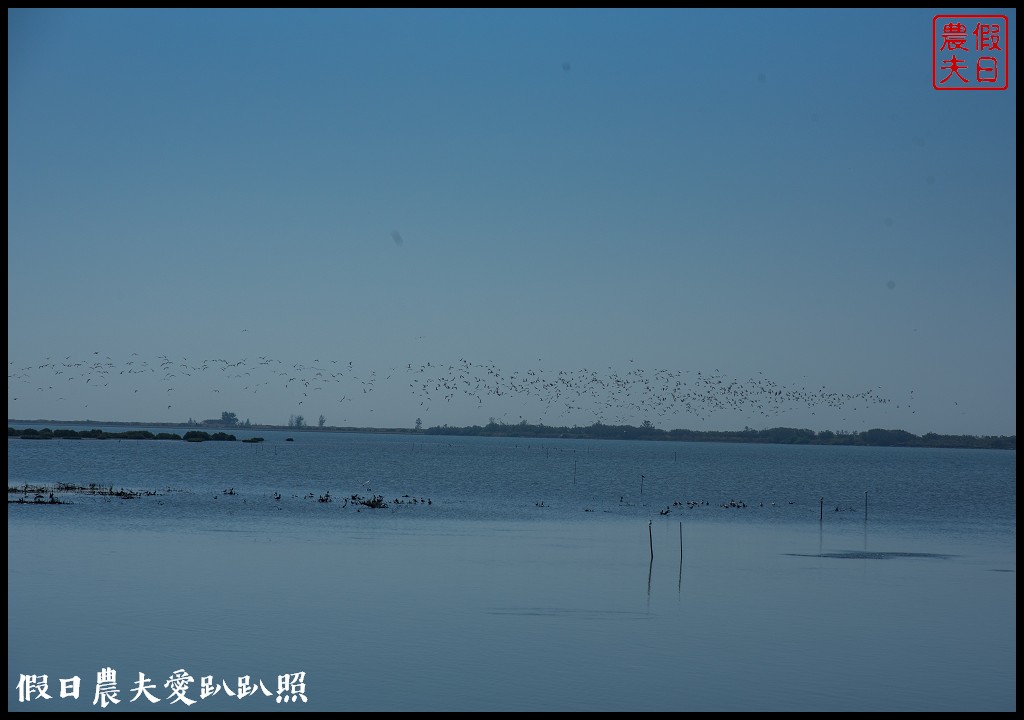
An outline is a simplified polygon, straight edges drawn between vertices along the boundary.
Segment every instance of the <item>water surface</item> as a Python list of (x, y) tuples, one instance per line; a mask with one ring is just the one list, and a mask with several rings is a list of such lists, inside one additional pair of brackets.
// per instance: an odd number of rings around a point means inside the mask
[[(669, 443), (500, 440), (359, 435), (263, 433), (265, 444), (140, 441), (9, 441), (9, 485), (72, 483), (155, 492), (137, 499), (60, 493), (67, 505), (9, 505), (9, 710), (91, 710), (98, 670), (114, 667), (123, 703), (108, 710), (176, 710), (163, 683), (179, 668), (194, 676), (193, 709), (426, 711), (515, 710), (1013, 711), (1016, 703), (1015, 453), (919, 449), (798, 447)], [(244, 675), (263, 681), (271, 696), (199, 698), (202, 676), (234, 688)], [(18, 702), (19, 675), (46, 673), (54, 699)], [(305, 672), (305, 704), (276, 703), (279, 675)], [(140, 671), (152, 680), (160, 702), (130, 701)], [(82, 677), (80, 699), (59, 698), (59, 678)], [(380, 493), (390, 506), (375, 510), (351, 501)]]

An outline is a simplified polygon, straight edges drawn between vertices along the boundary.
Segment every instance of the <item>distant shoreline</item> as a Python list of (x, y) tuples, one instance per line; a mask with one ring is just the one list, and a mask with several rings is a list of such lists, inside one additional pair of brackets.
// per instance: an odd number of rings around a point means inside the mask
[(202, 422), (198, 423), (178, 422), (154, 422), (87, 420), (66, 421), (62, 420), (27, 420), (9, 419), (8, 424), (26, 425), (93, 426), (130, 427), (149, 428), (181, 428), (198, 429), (202, 428), (242, 430), (273, 430), (303, 432), (341, 432), (426, 434), (425, 430), (418, 431), (413, 428), (375, 428), (327, 426), (321, 427), (304, 425), (300, 427), (283, 425), (255, 424), (230, 424)]
[(640, 426), (594, 424), (590, 426), (556, 427), (545, 425), (490, 423), (485, 426), (436, 426), (424, 429), (320, 426), (304, 426), (214, 423), (207, 421), (199, 423), (162, 423), (158, 422), (23, 420), (8, 419), (10, 436), (10, 424), (33, 426), (89, 426), (210, 429), (249, 432), (266, 431), (394, 434), (420, 436), (504, 437), (542, 439), (567, 439), (671, 441), (682, 442), (719, 442), (749, 444), (780, 444), (983, 449), (1016, 450), (1016, 436), (939, 435), (933, 432), (918, 436), (903, 430), (875, 429), (859, 432), (834, 432), (780, 427), (762, 430), (723, 431), (663, 430), (648, 424)]

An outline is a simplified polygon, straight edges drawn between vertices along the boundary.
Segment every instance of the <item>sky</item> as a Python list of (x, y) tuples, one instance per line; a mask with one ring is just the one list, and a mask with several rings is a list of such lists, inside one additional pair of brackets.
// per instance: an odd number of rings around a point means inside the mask
[[(920, 434), (1016, 435), (1016, 17), (1014, 9), (710, 10), (383, 10), (8, 9), (8, 415), (11, 420), (182, 422), (234, 414), (253, 423), (375, 427), (541, 423), (553, 425), (625, 424), (703, 430), (786, 427), (853, 432), (882, 427)], [(952, 81), (979, 91), (936, 90), (948, 73), (933, 18), (959, 13), (1008, 17), (993, 56), (1007, 89), (982, 84), (970, 63)], [(961, 55), (972, 63), (983, 54), (969, 30)]]

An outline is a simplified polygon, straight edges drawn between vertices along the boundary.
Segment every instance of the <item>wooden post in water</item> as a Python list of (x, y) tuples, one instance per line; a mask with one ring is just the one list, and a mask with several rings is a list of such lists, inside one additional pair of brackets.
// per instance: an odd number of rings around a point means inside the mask
[(823, 522), (823, 496), (820, 500), (820, 506), (819, 523)]
[(867, 519), (868, 505), (868, 491), (864, 491), (865, 498), (864, 503), (864, 511), (865, 523)]
[(652, 524), (650, 519), (648, 525), (649, 529), (649, 533), (650, 551), (651, 559), (653, 562), (653, 543)]
[(683, 565), (682, 542), (682, 524), (680, 520), (679, 524), (680, 538), (680, 551), (679, 568), (677, 588), (677, 592), (681, 594), (682, 570)]
[(642, 496), (643, 490), (643, 486), (644, 476), (642, 473), (641, 478), (640, 493)]

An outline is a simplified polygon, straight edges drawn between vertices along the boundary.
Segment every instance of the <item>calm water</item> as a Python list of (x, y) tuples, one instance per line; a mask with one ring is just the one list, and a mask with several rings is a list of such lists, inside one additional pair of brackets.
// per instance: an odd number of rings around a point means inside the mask
[[(196, 710), (571, 710), (1014, 711), (1016, 707), (1016, 473), (1014, 452), (381, 436), (260, 431), (264, 444), (145, 441), (8, 441), (9, 486), (69, 483), (155, 493), (132, 499), (56, 492), (66, 505), (9, 505), (9, 710), (92, 710), (98, 670), (116, 668), (121, 703), (110, 710), (177, 710), (165, 681), (180, 668), (196, 679), (186, 693)], [(200, 696), (200, 677), (235, 690), (245, 674), (268, 689), (250, 697)], [(306, 704), (276, 703), (279, 675), (304, 672)], [(20, 674), (48, 674), (50, 700), (18, 701)], [(159, 702), (131, 701), (140, 671), (150, 679)], [(59, 678), (82, 677), (81, 697), (61, 699)], [(390, 506), (374, 510), (351, 501), (379, 494)]]

